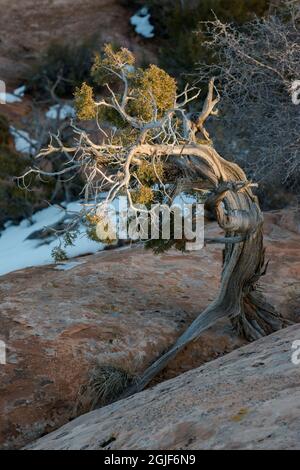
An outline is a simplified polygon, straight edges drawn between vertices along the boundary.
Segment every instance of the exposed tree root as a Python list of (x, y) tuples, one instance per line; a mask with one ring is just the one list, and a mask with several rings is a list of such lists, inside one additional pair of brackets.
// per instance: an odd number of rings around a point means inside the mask
[(244, 297), (242, 312), (231, 320), (234, 327), (238, 334), (250, 341), (258, 339), (268, 334), (270, 334), (290, 324), (288, 320), (282, 318), (272, 305), (267, 302), (262, 294), (256, 291)]

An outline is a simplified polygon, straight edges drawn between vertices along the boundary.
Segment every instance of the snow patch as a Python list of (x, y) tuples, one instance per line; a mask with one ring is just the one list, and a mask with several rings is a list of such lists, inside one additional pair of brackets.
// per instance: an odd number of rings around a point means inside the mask
[(154, 28), (151, 24), (149, 20), (150, 20), (150, 15), (149, 11), (147, 7), (144, 7), (139, 10), (130, 18), (130, 22), (135, 28), (136, 33), (137, 33), (146, 38), (153, 38), (154, 36)]
[[(64, 204), (64, 209), (57, 206), (51, 206), (34, 214), (31, 220), (25, 218), (20, 224), (15, 225), (11, 222), (7, 222), (4, 229), (0, 234), (0, 276), (13, 271), (33, 266), (45, 265), (54, 263), (52, 255), (52, 251), (58, 244), (56, 237), (52, 235), (44, 239), (29, 237), (36, 232), (41, 232), (42, 229), (53, 226), (62, 220), (66, 214), (75, 214), (81, 211), (83, 207), (79, 200), (68, 204)], [(74, 245), (64, 248), (69, 259), (68, 261), (59, 263), (55, 269), (62, 270), (72, 269), (85, 261), (72, 260), (70, 259), (78, 256), (102, 251), (107, 246), (103, 243), (94, 241), (88, 238), (86, 234), (86, 229), (82, 224), (79, 228), (79, 233), (77, 237), (74, 241)], [(196, 202), (195, 196), (181, 193), (174, 200), (172, 204), (182, 206), (185, 204), (191, 204)], [(118, 223), (119, 211), (118, 213), (118, 198), (113, 203), (116, 213), (116, 222)], [(101, 199), (105, 199), (107, 193), (103, 193)]]
[(18, 97), (21, 98), (23, 98), (26, 90), (26, 86), (24, 85), (22, 86), (21, 86), (14, 90), (13, 94)]
[(56, 104), (56, 105), (51, 106), (47, 112), (46, 113), (46, 117), (50, 119), (58, 119), (63, 120), (69, 117), (75, 117), (75, 111), (73, 107), (69, 105), (65, 104), (65, 105)]
[(18, 102), (20, 102), (23, 100), (19, 97), (14, 95), (15, 94), (9, 93), (5, 93), (1, 92), (0, 95), (0, 101), (6, 104), (10, 104)]
[[(51, 264), (54, 262), (51, 253), (53, 248), (57, 246), (57, 239), (52, 239), (46, 243), (41, 244), (41, 240), (27, 238), (34, 232), (43, 229), (44, 227), (51, 226), (61, 220), (65, 213), (62, 209), (56, 206), (51, 206), (34, 214), (32, 218), (32, 224), (28, 219), (24, 219), (19, 225), (14, 225), (7, 223), (5, 228), (0, 235), (0, 275), (28, 267)], [(85, 227), (81, 226), (79, 230), (79, 234), (77, 238), (74, 242), (74, 246), (69, 246), (65, 248), (68, 258), (76, 257), (83, 254), (94, 253), (103, 249), (104, 244), (90, 240), (86, 235)], [(81, 202), (71, 202), (66, 207), (66, 211), (79, 212), (82, 208)]]
[(37, 141), (31, 138), (28, 132), (23, 130), (18, 130), (12, 126), (10, 126), (10, 132), (14, 139), (15, 147), (17, 151), (18, 152), (26, 154), (30, 154), (35, 148), (37, 144)]
[(55, 269), (60, 270), (67, 271), (65, 270), (70, 270), (77, 266), (85, 263), (85, 261), (74, 261), (70, 262), (67, 262), (60, 264), (57, 265)]
[(21, 86), (13, 91), (13, 93), (0, 92), (0, 102), (2, 102), (6, 104), (11, 104), (19, 102), (22, 102), (22, 99), (24, 95), (26, 88), (25, 86)]

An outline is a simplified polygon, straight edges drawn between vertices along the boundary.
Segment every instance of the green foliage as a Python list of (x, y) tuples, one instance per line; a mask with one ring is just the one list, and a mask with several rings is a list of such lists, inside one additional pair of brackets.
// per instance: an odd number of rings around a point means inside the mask
[(11, 138), (9, 132), (9, 125), (7, 120), (4, 116), (0, 115), (0, 226), (9, 219), (14, 220), (19, 220), (24, 214), (28, 214), (30, 205), (35, 199), (33, 192), (27, 192), (19, 188), (14, 178), (16, 176), (20, 176), (27, 166), (29, 162), (28, 158), (18, 155), (10, 146), (10, 142)]
[(0, 115), (0, 146), (5, 146), (9, 144), (10, 135), (9, 130), (9, 125), (7, 120), (5, 116), (4, 115)]
[(102, 243), (102, 242), (97, 235), (96, 229), (96, 225), (91, 225), (87, 227), (86, 232), (88, 238), (93, 241), (100, 243)]
[(78, 231), (77, 230), (74, 230), (70, 231), (66, 231), (68, 232), (64, 233), (63, 238), (64, 247), (70, 246), (74, 246), (74, 243), (78, 235)]
[(84, 82), (79, 89), (77, 86), (74, 94), (75, 100), (75, 106), (77, 117), (81, 120), (90, 120), (96, 117), (97, 109), (94, 101), (93, 94), (93, 88)]
[[(157, 118), (161, 117), (166, 110), (171, 109), (174, 105), (177, 87), (175, 79), (170, 76), (166, 72), (155, 65), (150, 65), (146, 70), (133, 68), (135, 59), (131, 52), (124, 48), (116, 50), (110, 45), (105, 45), (102, 55), (96, 54), (91, 73), (94, 81), (98, 84), (102, 84), (106, 82), (115, 88), (116, 82), (123, 74), (128, 81), (128, 95), (130, 98), (127, 105), (126, 111), (131, 115), (147, 122), (154, 118), (156, 109)], [(94, 91), (91, 85), (84, 82), (79, 89), (77, 86), (75, 93), (75, 104), (78, 118), (84, 120), (94, 119), (97, 115), (99, 121), (106, 121), (120, 128), (126, 127), (126, 123), (117, 111), (107, 106), (96, 106), (94, 98)], [(117, 99), (121, 99), (117, 89), (115, 93)], [(133, 136), (131, 130), (128, 137)]]
[(131, 193), (132, 202), (135, 204), (143, 204), (147, 206), (149, 204), (154, 201), (154, 194), (152, 189), (148, 186), (142, 185), (139, 189)]
[(176, 240), (172, 239), (166, 240), (159, 238), (161, 239), (155, 239), (146, 241), (145, 244), (145, 248), (148, 249), (152, 249), (155, 254), (159, 254), (164, 253), (173, 248), (179, 251), (184, 252), (186, 251), (186, 242), (184, 239)]
[[(65, 249), (69, 246), (74, 246), (74, 242), (76, 239), (78, 235), (78, 230), (74, 229), (76, 230), (69, 230), (64, 233), (62, 238), (62, 242)], [(51, 252), (51, 255), (55, 262), (67, 261), (68, 257), (66, 251), (61, 246), (61, 240), (59, 246), (53, 248)]]
[(116, 235), (113, 231), (110, 231), (110, 228), (109, 221), (105, 219), (101, 220), (100, 218), (98, 222), (94, 224), (90, 224), (87, 228), (86, 232), (88, 237), (89, 238), (94, 241), (101, 243), (109, 244), (113, 244), (117, 240)]
[(7, 146), (0, 146), (0, 178), (6, 179), (10, 177), (16, 176), (20, 176), (28, 165), (29, 163), (29, 159), (25, 157), (19, 155), (13, 151)]
[[(145, 122), (162, 117), (167, 110), (174, 108), (177, 90), (176, 80), (163, 70), (155, 65), (151, 65), (144, 69), (134, 67), (134, 56), (124, 48), (117, 50), (109, 45), (105, 45), (102, 55), (96, 55), (92, 71), (93, 80), (99, 84), (108, 83), (113, 90), (114, 96), (121, 104), (124, 80), (127, 79), (129, 100), (126, 105), (126, 112), (131, 116)], [(129, 146), (136, 141), (139, 135), (139, 131), (131, 127), (116, 110), (108, 106), (95, 104), (93, 93), (93, 88), (84, 82), (81, 88), (77, 88), (75, 95), (75, 102), (78, 118), (83, 119), (97, 118), (100, 123), (106, 121), (110, 124), (117, 127), (118, 131), (114, 133), (111, 143), (123, 147)], [(155, 202), (161, 202), (162, 194), (153, 188), (156, 183), (159, 187), (165, 176), (164, 166), (160, 160), (150, 163), (145, 160), (141, 164), (136, 166), (135, 173), (138, 183), (137, 187), (131, 190), (131, 196), (133, 204), (142, 204), (148, 207)], [(108, 233), (108, 225), (106, 220), (94, 215), (88, 215), (85, 221), (87, 235), (91, 239), (98, 242), (111, 243), (115, 241), (113, 233)], [(115, 104), (114, 98), (106, 96), (106, 103)], [(151, 131), (146, 137), (151, 140)], [(181, 242), (175, 242), (177, 246)]]
[[(128, 108), (129, 113), (145, 121), (149, 121), (153, 118), (154, 110), (154, 101), (157, 107), (158, 117), (166, 110), (173, 106), (176, 94), (176, 81), (163, 70), (153, 64), (144, 70), (134, 68), (135, 59), (132, 53), (125, 48), (115, 49), (109, 44), (104, 47), (102, 55), (97, 54), (95, 58), (91, 72), (94, 82), (102, 85), (105, 83), (114, 84), (117, 78), (116, 73), (126, 75), (129, 85), (129, 95), (133, 98), (129, 101)], [(120, 125), (120, 118), (114, 110), (102, 107), (99, 112), (102, 113), (101, 117), (105, 118), (111, 122), (118, 120), (115, 124)]]
[(112, 140), (113, 145), (127, 146), (134, 143), (137, 139), (139, 134), (137, 130), (130, 127), (122, 120), (121, 119), (121, 124), (119, 127), (117, 124), (117, 120), (113, 119), (114, 120), (108, 121), (112, 124), (117, 126), (120, 131), (120, 132), (115, 134)]
[(153, 120), (155, 104), (157, 108), (157, 117), (160, 118), (166, 110), (170, 109), (174, 106), (177, 86), (175, 79), (166, 73), (166, 72), (155, 65), (151, 64), (146, 70), (138, 70), (134, 78), (134, 88), (132, 93), (134, 100), (130, 101), (129, 108), (132, 114), (146, 121)]
[(145, 248), (150, 249), (156, 254), (164, 253), (172, 248), (182, 252), (186, 251), (186, 240), (184, 236), (180, 239), (174, 239), (174, 213), (172, 210), (170, 213), (170, 239), (162, 239), (162, 226), (160, 222), (159, 227), (159, 239), (151, 239), (145, 242)]
[[(115, 241), (114, 239), (110, 239), (107, 232), (108, 226), (106, 223), (103, 223), (97, 233), (97, 224), (101, 223), (101, 219), (99, 216), (95, 215), (88, 215), (85, 220), (86, 229), (86, 233), (89, 239), (96, 242), (101, 243), (111, 244)], [(100, 233), (103, 233), (103, 238), (101, 238), (97, 235)]]
[(106, 44), (103, 49), (103, 54), (96, 54), (93, 65), (91, 71), (91, 75), (95, 83), (102, 85), (107, 81), (111, 81), (114, 77), (113, 71), (117, 72), (123, 69), (126, 69), (128, 73), (133, 66), (135, 62), (135, 58), (129, 50), (125, 48), (116, 49), (110, 44)]
[(63, 250), (60, 246), (58, 247), (54, 247), (52, 250), (51, 254), (53, 258), (55, 261), (56, 262), (66, 261), (68, 258), (65, 250)]
[(104, 241), (100, 239), (97, 234), (97, 230), (96, 228), (97, 224), (96, 222), (94, 223), (89, 223), (87, 224), (86, 233), (89, 239), (96, 242), (101, 243)]
[[(107, 122), (112, 125), (116, 126), (119, 129), (123, 129), (126, 125), (126, 123), (118, 112), (114, 109), (109, 107), (102, 106), (98, 108), (97, 113), (97, 117), (100, 123), (101, 122)], [(129, 134), (132, 135), (132, 133)]]
[(164, 168), (162, 162), (158, 162), (154, 163), (154, 162), (150, 163), (146, 161), (144, 161), (138, 168), (136, 172), (136, 174), (140, 182), (145, 185), (150, 186), (157, 182), (162, 181), (164, 176)]

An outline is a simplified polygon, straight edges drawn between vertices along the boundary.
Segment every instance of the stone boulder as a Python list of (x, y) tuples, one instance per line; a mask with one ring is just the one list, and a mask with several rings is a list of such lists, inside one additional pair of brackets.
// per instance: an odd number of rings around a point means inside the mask
[(193, 449), (300, 449), (300, 365), (294, 365), (291, 359), (293, 342), (300, 339), (300, 325), (293, 325), (200, 367), (131, 397), (84, 415), (27, 447), (34, 450), (115, 449), (121, 450), (146, 449), (172, 450)]
[[(51, 265), (21, 270), (0, 277), (0, 339), (6, 342), (7, 364), (0, 366), (0, 445), (2, 449), (18, 448), (57, 428), (90, 409), (90, 402), (81, 399), (81, 391), (100, 366), (121, 368), (129, 377), (140, 373), (175, 342), (177, 338), (216, 295), (221, 268), (221, 246), (210, 245), (199, 251), (184, 254), (172, 251), (161, 255), (156, 255), (139, 247), (128, 248), (101, 252), (95, 255), (82, 257), (64, 266)], [(268, 213), (266, 217), (266, 236), (267, 258), (271, 258), (269, 268), (264, 280), (264, 291), (286, 317), (299, 321), (300, 238), (298, 233), (281, 226), (283, 213)], [(226, 354), (246, 343), (232, 331), (230, 322), (225, 320), (217, 323), (183, 351), (156, 378), (151, 385), (164, 381)], [(205, 229), (208, 236), (216, 235), (220, 231), (213, 222)]]

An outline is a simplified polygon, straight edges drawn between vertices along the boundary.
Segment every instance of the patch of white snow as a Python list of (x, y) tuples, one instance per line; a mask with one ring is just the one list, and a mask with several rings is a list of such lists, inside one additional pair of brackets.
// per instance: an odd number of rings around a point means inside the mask
[(154, 28), (151, 24), (149, 20), (150, 20), (150, 15), (149, 11), (147, 7), (144, 7), (139, 10), (130, 18), (130, 22), (135, 28), (136, 33), (137, 33), (146, 38), (153, 38), (154, 36)]
[[(56, 206), (51, 206), (34, 214), (31, 224), (28, 219), (24, 219), (19, 225), (6, 224), (6, 228), (0, 233), (0, 275), (28, 267), (34, 266), (51, 264), (54, 262), (51, 253), (54, 247), (57, 247), (57, 239), (52, 239), (48, 243), (40, 244), (41, 240), (35, 239), (26, 239), (34, 232), (43, 229), (44, 227), (51, 226), (60, 221), (65, 213), (62, 209)], [(78, 236), (74, 242), (74, 246), (69, 246), (65, 248), (68, 258), (76, 257), (83, 254), (94, 253), (104, 248), (104, 244), (93, 241), (86, 236), (86, 232), (84, 227), (80, 227)], [(78, 202), (71, 202), (66, 207), (67, 211), (78, 212), (82, 209), (82, 205)]]
[(73, 269), (73, 268), (77, 266), (85, 263), (85, 261), (73, 261), (69, 262), (65, 262), (57, 265), (55, 269), (60, 270), (64, 270), (64, 271)]
[(14, 90), (13, 94), (18, 97), (20, 98), (24, 97), (25, 92), (26, 90), (26, 86), (24, 85), (22, 86), (21, 86)]
[(63, 120), (69, 117), (75, 117), (75, 111), (73, 107), (67, 104), (62, 105), (58, 104), (51, 106), (47, 112), (46, 113), (46, 117), (50, 119), (58, 119)]
[(37, 141), (31, 138), (28, 132), (23, 130), (18, 130), (12, 126), (10, 126), (10, 132), (14, 139), (14, 141), (17, 152), (28, 154), (32, 153), (37, 144)]
[(24, 95), (26, 88), (25, 86), (22, 86), (13, 91), (13, 93), (8, 93), (4, 91), (1, 91), (0, 94), (0, 102), (6, 104), (11, 104), (19, 102), (22, 102), (22, 98)]

